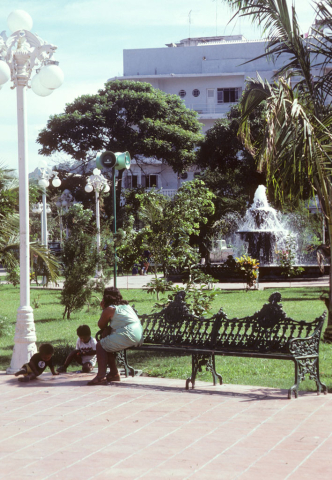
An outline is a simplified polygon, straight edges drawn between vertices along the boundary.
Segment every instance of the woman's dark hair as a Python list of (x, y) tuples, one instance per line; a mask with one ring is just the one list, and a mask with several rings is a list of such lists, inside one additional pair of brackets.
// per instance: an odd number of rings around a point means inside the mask
[(103, 297), (104, 301), (104, 307), (107, 307), (111, 305), (117, 306), (115, 305), (127, 305), (128, 301), (124, 300), (120, 292), (117, 288), (113, 287), (109, 287), (105, 288)]
[(80, 325), (77, 329), (77, 333), (78, 337), (92, 336), (91, 335), (91, 330), (89, 326), (87, 325)]
[(54, 351), (54, 349), (52, 345), (50, 344), (42, 344), (39, 348), (39, 353), (43, 355), (53, 355)]

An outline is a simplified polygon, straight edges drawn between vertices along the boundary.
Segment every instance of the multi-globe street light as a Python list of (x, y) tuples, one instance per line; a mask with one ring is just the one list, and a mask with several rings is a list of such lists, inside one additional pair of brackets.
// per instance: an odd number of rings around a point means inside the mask
[[(101, 173), (101, 172), (97, 167), (93, 171), (93, 175), (90, 176), (85, 187), (85, 191), (90, 194), (94, 189), (95, 193), (96, 213), (96, 220), (97, 234), (96, 238), (97, 246), (97, 252), (100, 252), (101, 239), (100, 234), (100, 208), (99, 195), (101, 191), (105, 193), (109, 192), (110, 188), (105, 177)], [(102, 271), (98, 268), (96, 272), (96, 277), (102, 276)]]
[[(58, 62), (54, 61), (53, 56), (57, 47), (46, 42), (30, 31), (33, 23), (29, 14), (22, 10), (15, 10), (8, 16), (7, 23), (11, 34), (8, 38), (5, 32), (0, 33), (0, 87), (10, 79), (13, 83), (12, 88), (16, 88), (17, 100), (18, 148), (19, 182), (20, 247), (20, 305), (17, 311), (17, 318), (14, 342), (14, 348), (10, 366), (7, 370), (7, 374), (13, 374), (25, 363), (29, 361), (31, 357), (36, 351), (36, 335), (32, 309), (30, 305), (30, 290), (29, 217), (28, 159), (27, 134), (26, 90), (31, 87), (35, 94), (42, 96), (48, 96), (63, 83), (63, 72), (58, 66)], [(35, 69), (37, 74), (30, 80)]]

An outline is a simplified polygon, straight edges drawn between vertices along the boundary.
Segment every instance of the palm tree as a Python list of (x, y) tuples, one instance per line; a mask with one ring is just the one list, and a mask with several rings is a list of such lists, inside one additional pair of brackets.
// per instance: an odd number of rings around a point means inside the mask
[[(1, 233), (0, 240), (0, 262), (6, 269), (11, 269), (18, 265), (18, 253), (20, 245), (19, 234), (19, 215), (15, 211), (15, 203), (18, 197), (14, 195), (18, 190), (18, 180), (13, 176), (13, 171), (0, 164), (0, 229)], [(30, 255), (37, 255), (44, 264), (52, 281), (56, 281), (58, 277), (58, 263), (55, 258), (51, 255), (45, 247), (35, 242), (30, 243)]]
[[(286, 0), (229, 0), (228, 2), (236, 11), (235, 16), (250, 16), (253, 22), (261, 25), (268, 39), (264, 56), (271, 58), (286, 54), (289, 60), (275, 74), (276, 82), (272, 85), (260, 78), (250, 80), (241, 100), (242, 118), (240, 133), (248, 148), (255, 152), (260, 168), (266, 168), (269, 187), (273, 187), (275, 193), (281, 201), (287, 196), (300, 196), (308, 182), (312, 189), (312, 193), (318, 196), (328, 227), (330, 245), (332, 240), (332, 176), (332, 137), (331, 133), (332, 116), (330, 106), (325, 104), (332, 91), (332, 73), (328, 67), (332, 62), (332, 47), (331, 38), (324, 34), (324, 27), (332, 27), (331, 0), (319, 2), (315, 0), (316, 22), (309, 37), (301, 34), (294, 5), (289, 12)], [(267, 117), (265, 137), (256, 151), (251, 143), (248, 118), (253, 109), (263, 101), (267, 104)], [(324, 337), (332, 340), (332, 269), (330, 269), (329, 311), (328, 326)]]

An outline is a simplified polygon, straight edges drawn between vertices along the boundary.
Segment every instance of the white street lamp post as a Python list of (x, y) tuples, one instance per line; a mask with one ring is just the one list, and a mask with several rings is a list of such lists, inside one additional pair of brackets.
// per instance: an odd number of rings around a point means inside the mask
[[(96, 218), (97, 236), (96, 234), (97, 251), (99, 254), (100, 250), (101, 241), (100, 230), (100, 208), (99, 195), (100, 191), (109, 192), (110, 188), (105, 177), (101, 173), (101, 171), (97, 168), (95, 168), (92, 175), (88, 178), (88, 182), (85, 188), (86, 193), (91, 193), (94, 189), (95, 191), (96, 214)], [(96, 272), (96, 277), (102, 276), (102, 270), (98, 268)]]
[(37, 75), (37, 79), (44, 90), (40, 91), (31, 83), (31, 87), (36, 94), (43, 96), (51, 94), (53, 90), (62, 84), (63, 78), (63, 73), (52, 58), (56, 49), (54, 45), (48, 44), (36, 35), (31, 33), (32, 23), (32, 17), (22, 10), (14, 10), (7, 19), (8, 27), (12, 33), (8, 39), (4, 31), (0, 36), (0, 86), (4, 84), (11, 78), (13, 86), (17, 91), (18, 156), (19, 170), (19, 204), (20, 226), (20, 306), (17, 312), (17, 318), (14, 342), (14, 348), (10, 368), (6, 370), (8, 374), (13, 374), (25, 363), (29, 361), (31, 357), (36, 351), (36, 338), (33, 311), (30, 305), (30, 285), (29, 276), (30, 272), (29, 237), (29, 205), (28, 172), (27, 127), (27, 121), (25, 95), (34, 68), (38, 67), (40, 71)]
[(47, 249), (48, 243), (47, 217), (48, 210), (46, 206), (46, 189), (49, 185), (49, 178), (50, 180), (53, 176), (52, 185), (57, 188), (61, 185), (61, 181), (58, 177), (58, 173), (47, 168), (41, 167), (41, 177), (38, 182), (38, 185), (43, 188), (42, 200), (42, 204), (43, 208), (42, 213), (43, 218), (42, 225), (43, 230), (42, 237), (42, 243)]

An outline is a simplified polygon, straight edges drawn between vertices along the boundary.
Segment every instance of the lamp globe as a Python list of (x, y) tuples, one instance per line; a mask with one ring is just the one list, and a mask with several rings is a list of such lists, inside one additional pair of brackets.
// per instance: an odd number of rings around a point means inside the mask
[(52, 181), (52, 185), (57, 188), (58, 187), (61, 185), (61, 180), (57, 177), (55, 177)]
[(28, 13), (23, 10), (21, 10), (17, 9), (10, 13), (7, 19), (7, 23), (9, 30), (13, 33), (19, 30), (25, 30), (29, 31), (31, 30), (33, 25), (33, 21), (31, 17)]
[(49, 181), (45, 178), (41, 178), (38, 182), (38, 184), (40, 187), (47, 188), (49, 185)]
[(48, 96), (48, 95), (52, 94), (53, 90), (45, 87), (41, 84), (40, 80), (40, 76), (41, 75), (37, 74), (32, 78), (31, 83), (31, 87), (34, 93), (39, 96), (44, 97)]
[(59, 66), (53, 64), (49, 64), (41, 68), (40, 73), (39, 71), (41, 85), (45, 87), (46, 88), (51, 89), (55, 89), (61, 86), (64, 80), (64, 76), (63, 72)]
[(10, 69), (7, 63), (2, 60), (0, 60), (0, 85), (2, 85), (6, 83), (10, 78), (11, 75), (10, 70)]

